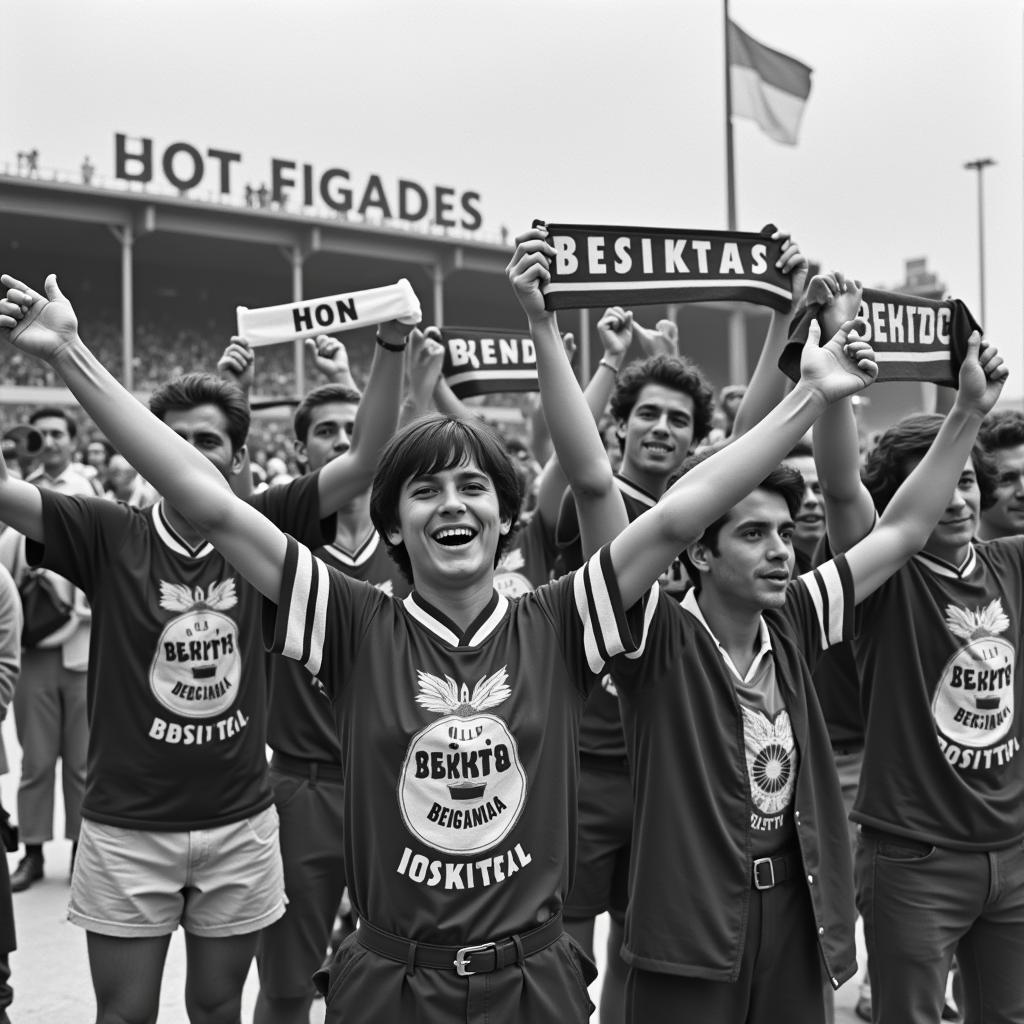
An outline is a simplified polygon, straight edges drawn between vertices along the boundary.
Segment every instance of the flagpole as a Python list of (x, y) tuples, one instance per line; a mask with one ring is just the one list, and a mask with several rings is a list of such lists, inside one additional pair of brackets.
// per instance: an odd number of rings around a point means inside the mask
[[(729, 0), (723, 0), (725, 99), (726, 172), (727, 188), (727, 226), (730, 231), (736, 230), (736, 214), (732, 112), (731, 67), (729, 35)], [(729, 383), (745, 384), (748, 377), (747, 364), (745, 320), (741, 308), (737, 307), (730, 312), (728, 320), (728, 367), (730, 379)]]
[(725, 122), (727, 197), (727, 228), (731, 231), (736, 229), (735, 189), (734, 178), (734, 152), (732, 114), (731, 68), (729, 33), (729, 0), (723, 0), (724, 20), (725, 88)]

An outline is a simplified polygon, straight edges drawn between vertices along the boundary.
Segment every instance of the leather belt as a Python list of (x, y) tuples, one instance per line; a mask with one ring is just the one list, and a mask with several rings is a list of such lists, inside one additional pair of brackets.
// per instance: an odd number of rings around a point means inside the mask
[(769, 890), (778, 885), (802, 875), (803, 871), (802, 862), (799, 854), (794, 852), (771, 857), (763, 857), (754, 860), (752, 868), (752, 886), (758, 890)]
[(318, 779), (337, 781), (343, 781), (343, 772), (341, 766), (335, 763), (300, 759), (274, 752), (271, 761), (271, 766), (285, 773), (309, 778), (314, 784)]
[(460, 976), (489, 973), (514, 964), (552, 945), (563, 933), (562, 914), (557, 914), (538, 927), (527, 932), (493, 941), (462, 946), (441, 946), (417, 942), (376, 928), (364, 919), (360, 919), (356, 934), (357, 941), (366, 948), (396, 962), (405, 963), (410, 974), (416, 967), (453, 971)]

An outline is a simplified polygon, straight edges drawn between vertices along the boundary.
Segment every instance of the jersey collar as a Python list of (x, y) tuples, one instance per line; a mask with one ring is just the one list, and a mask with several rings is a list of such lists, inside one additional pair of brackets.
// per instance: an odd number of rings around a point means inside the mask
[(336, 561), (342, 565), (355, 568), (364, 565), (374, 555), (380, 544), (380, 535), (374, 528), (363, 543), (354, 550), (348, 550), (341, 546), (336, 541), (323, 546)]
[(657, 499), (647, 491), (621, 475), (615, 474), (615, 480), (620, 490), (623, 494), (631, 497), (648, 507), (652, 507), (657, 504)]
[(420, 595), (413, 591), (404, 599), (403, 604), (409, 614), (418, 622), (445, 642), (457, 647), (477, 647), (492, 635), (508, 610), (509, 601), (494, 591), (487, 605), (463, 634), (455, 623), (442, 612), (431, 605)]
[(754, 679), (764, 659), (771, 654), (773, 648), (769, 632), (763, 616), (759, 616), (759, 632), (760, 646), (745, 676), (741, 675), (725, 648), (718, 639), (705, 619), (697, 601), (695, 588), (691, 587), (686, 593), (680, 603), (683, 608), (695, 617), (715, 643), (726, 665), (735, 677), (742, 683), (748, 683)]
[(952, 564), (932, 555), (920, 551), (914, 558), (922, 566), (932, 573), (950, 578), (961, 579), (968, 577), (974, 570), (977, 562), (974, 544), (971, 543), (964, 561), (958, 566)]
[(167, 519), (164, 509), (164, 502), (161, 498), (150, 511), (157, 534), (166, 546), (180, 555), (193, 559), (204, 558), (211, 554), (215, 548), (208, 541), (202, 541), (194, 547), (184, 540)]

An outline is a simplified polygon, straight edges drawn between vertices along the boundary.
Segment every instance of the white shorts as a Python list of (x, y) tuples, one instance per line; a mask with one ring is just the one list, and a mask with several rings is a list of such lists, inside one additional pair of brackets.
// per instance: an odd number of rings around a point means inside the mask
[(75, 862), (68, 915), (69, 921), (97, 934), (119, 937), (154, 937), (170, 934), (180, 925), (189, 933), (203, 937), (226, 937), (258, 931), (283, 916), (286, 904), (276, 808), (271, 806), (247, 819), (209, 829), (175, 832), (136, 830), (83, 820)]

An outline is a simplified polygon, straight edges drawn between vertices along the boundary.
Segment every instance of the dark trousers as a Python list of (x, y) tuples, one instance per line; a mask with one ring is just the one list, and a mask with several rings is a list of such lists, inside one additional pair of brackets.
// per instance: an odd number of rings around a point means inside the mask
[(941, 1018), (946, 982), (954, 952), (959, 960), (964, 990), (965, 1024), (1024, 1024), (1024, 843), (987, 853), (954, 851), (863, 828), (856, 859), (857, 905), (864, 919), (875, 1024), (936, 1024)]
[(630, 968), (626, 990), (627, 1023), (632, 1024), (712, 1022), (726, 1024), (822, 1024), (825, 1017), (821, 954), (818, 948), (811, 901), (803, 880), (797, 879), (762, 892), (753, 892), (739, 980), (726, 982), (664, 974)]
[(6, 854), (0, 843), (0, 1024), (7, 1020), (6, 1011), (13, 1001), (13, 990), (10, 984), (11, 971), (9, 961), (9, 953), (16, 948), (16, 942), (10, 879)]
[(586, 1024), (593, 1009), (586, 988), (596, 975), (596, 967), (565, 934), (556, 943), (521, 962), (487, 974), (460, 977), (453, 971), (418, 967), (411, 973), (402, 965), (363, 948), (354, 933), (341, 945), (330, 966), (326, 990), (326, 1024), (534, 1024)]

